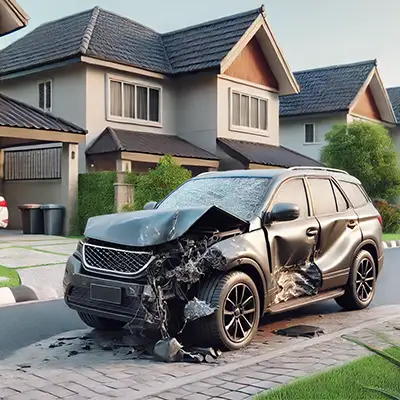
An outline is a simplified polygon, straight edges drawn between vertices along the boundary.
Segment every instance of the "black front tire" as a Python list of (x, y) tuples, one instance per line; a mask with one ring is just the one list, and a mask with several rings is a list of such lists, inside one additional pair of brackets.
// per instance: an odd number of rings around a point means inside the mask
[[(348, 282), (344, 289), (345, 289), (345, 294), (335, 300), (339, 306), (347, 310), (360, 310), (369, 306), (373, 299), (376, 288), (376, 265), (374, 259), (370, 253), (365, 250), (361, 250), (356, 256), (351, 267)], [(359, 287), (364, 285), (364, 289)]]
[[(248, 275), (239, 271), (234, 271), (227, 274), (216, 275), (211, 277), (200, 286), (199, 299), (205, 301), (218, 309), (210, 316), (201, 318), (193, 322), (193, 331), (196, 338), (200, 345), (212, 346), (222, 350), (237, 350), (246, 346), (251, 342), (257, 332), (260, 316), (260, 303), (259, 296), (256, 285)], [(237, 289), (240, 297), (243, 292), (245, 297), (238, 303), (238, 307), (234, 309), (241, 308), (237, 313), (242, 313), (241, 316), (235, 316), (233, 309), (232, 300), (227, 296), (234, 296)], [(238, 326), (239, 334), (245, 330), (245, 334), (242, 339), (234, 340), (235, 326)], [(227, 328), (232, 322), (232, 318), (234, 318), (233, 327)], [(244, 304), (248, 298), (253, 298), (245, 304)], [(243, 318), (244, 314), (250, 325)], [(254, 310), (253, 314), (248, 312)], [(232, 315), (227, 315), (227, 313), (232, 313)], [(241, 323), (237, 323), (240, 319)]]
[(115, 320), (103, 318), (93, 315), (86, 313), (78, 312), (80, 319), (87, 325), (92, 328), (102, 331), (114, 331), (121, 330), (126, 324), (126, 322)]

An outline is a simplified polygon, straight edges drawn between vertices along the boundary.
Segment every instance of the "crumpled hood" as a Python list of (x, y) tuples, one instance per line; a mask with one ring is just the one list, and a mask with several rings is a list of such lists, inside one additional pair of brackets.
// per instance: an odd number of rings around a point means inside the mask
[(145, 210), (133, 212), (112, 214), (93, 217), (88, 220), (84, 234), (86, 237), (117, 244), (136, 247), (144, 247), (157, 245), (174, 240), (182, 236), (191, 228), (195, 226), (200, 230), (215, 230), (224, 231), (248, 225), (248, 223), (229, 213), (215, 206), (209, 207), (198, 207), (177, 209)]

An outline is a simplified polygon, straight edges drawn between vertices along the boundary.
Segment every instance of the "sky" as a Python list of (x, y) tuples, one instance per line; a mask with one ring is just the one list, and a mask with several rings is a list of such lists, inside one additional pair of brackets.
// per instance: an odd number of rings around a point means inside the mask
[(0, 49), (26, 34), (42, 23), (98, 6), (125, 16), (150, 27), (161, 33), (259, 7), (263, 3), (266, 8), (267, 20), (290, 66), (293, 71), (374, 59), (378, 59), (378, 67), (386, 87), (400, 86), (400, 53), (397, 49), (397, 41), (400, 36), (400, 0), (394, 0), (221, 0), (146, 0), (17, 0), (30, 17), (28, 27), (0, 39)]

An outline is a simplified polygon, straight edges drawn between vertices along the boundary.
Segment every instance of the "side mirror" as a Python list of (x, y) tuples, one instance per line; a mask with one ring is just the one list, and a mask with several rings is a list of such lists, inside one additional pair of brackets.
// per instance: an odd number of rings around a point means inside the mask
[(151, 202), (146, 203), (143, 209), (146, 210), (150, 210), (155, 209), (158, 203), (154, 201), (149, 201)]
[(300, 211), (299, 207), (295, 204), (291, 203), (276, 203), (270, 212), (265, 214), (264, 223), (278, 222), (291, 221), (295, 220), (299, 217)]

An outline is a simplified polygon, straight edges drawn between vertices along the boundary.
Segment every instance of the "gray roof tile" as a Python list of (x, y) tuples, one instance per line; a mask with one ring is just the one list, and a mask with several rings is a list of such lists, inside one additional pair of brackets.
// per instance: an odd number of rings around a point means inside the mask
[(262, 7), (257, 9), (208, 22), (176, 31), (162, 34), (120, 15), (96, 7), (93, 9), (43, 24), (0, 52), (0, 75), (3, 75), (83, 55), (134, 66), (152, 71), (170, 74), (191, 72), (216, 67), (233, 47), (262, 11)]
[(290, 116), (347, 110), (369, 75), (372, 70), (376, 65), (376, 60), (372, 60), (362, 62), (301, 71), (294, 73), (295, 78), (299, 84), (300, 88), (300, 94), (284, 96), (280, 97), (280, 116)]
[(271, 166), (277, 166), (287, 168), (295, 166), (322, 166), (322, 164), (315, 160), (287, 148), (282, 146), (276, 146), (259, 143), (223, 138), (218, 138), (218, 142), (221, 147), (226, 153), (244, 164), (252, 163)]
[(387, 88), (387, 92), (395, 114), (397, 122), (400, 123), (400, 87), (394, 87), (390, 88)]
[(162, 155), (169, 154), (178, 157), (207, 159), (212, 160), (220, 160), (217, 156), (198, 147), (176, 136), (163, 134), (138, 132), (107, 127), (85, 152), (89, 155), (108, 153), (118, 151), (123, 151), (150, 154)]
[(0, 126), (21, 128), (56, 131), (81, 134), (86, 134), (86, 130), (61, 118), (57, 117), (52, 114), (31, 106), (0, 93)]

